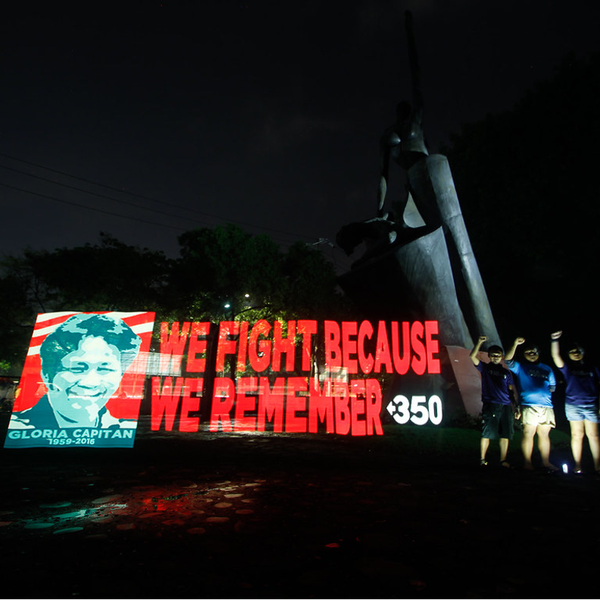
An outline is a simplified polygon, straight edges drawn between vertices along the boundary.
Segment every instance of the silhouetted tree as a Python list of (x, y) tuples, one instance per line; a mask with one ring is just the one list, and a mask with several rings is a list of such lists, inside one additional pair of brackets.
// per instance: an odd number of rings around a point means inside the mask
[(16, 272), (12, 272), (0, 277), (0, 375), (7, 375), (19, 377), (31, 334), (34, 317), (29, 301), (30, 293), (27, 279)]
[(0, 334), (2, 338), (0, 357), (11, 364), (6, 368), (14, 375), (19, 373), (37, 313), (66, 310), (85, 311), (120, 310), (126, 311), (145, 310), (161, 310), (166, 279), (170, 263), (163, 253), (126, 245), (107, 234), (101, 234), (99, 244), (70, 248), (60, 248), (51, 252), (26, 249), (21, 256), (7, 256), (1, 261), (2, 273), (0, 280)]
[(596, 232), (600, 211), (596, 159), (600, 128), (597, 104), (600, 93), (600, 53), (584, 58), (568, 57), (556, 70), (552, 79), (540, 83), (530, 90), (512, 110), (488, 116), (483, 121), (463, 126), (461, 132), (451, 138), (452, 146), (443, 150), (450, 162), (462, 208), (495, 315), (506, 335), (512, 335), (515, 330), (538, 330), (545, 335), (553, 328), (590, 329), (590, 325), (597, 326), (594, 273), (591, 264), (600, 251), (600, 238)]
[(22, 255), (5, 257), (1, 263), (0, 290), (0, 334), (3, 340), (0, 359), (11, 363), (11, 373), (18, 375), (37, 313), (63, 310), (86, 311), (119, 310), (123, 311), (152, 310), (157, 313), (157, 321), (218, 321), (239, 318), (253, 322), (259, 319), (334, 318), (341, 313), (345, 301), (337, 290), (333, 267), (318, 249), (300, 243), (294, 244), (286, 254), (267, 235), (252, 235), (233, 225), (194, 230), (180, 236), (181, 256), (176, 260), (167, 259), (163, 253), (126, 245), (107, 234), (101, 234), (99, 244), (45, 251), (25, 250)]
[(4, 266), (13, 277), (20, 277), (27, 284), (29, 302), (34, 313), (55, 310), (151, 310), (160, 306), (169, 263), (163, 253), (126, 245), (108, 234), (100, 234), (100, 243), (72, 248), (60, 248), (53, 251), (43, 251), (25, 250), (22, 257), (7, 259)]
[[(169, 287), (179, 309), (187, 311), (185, 318), (197, 320), (217, 320), (238, 315), (243, 311), (248, 319), (281, 317), (289, 319), (302, 315), (310, 317), (329, 309), (332, 316), (340, 309), (341, 299), (336, 290), (336, 282), (333, 268), (320, 251), (298, 241), (285, 254), (267, 235), (252, 235), (233, 225), (194, 230), (180, 236), (181, 256), (174, 266)], [(171, 307), (175, 310), (177, 306), (171, 301)]]

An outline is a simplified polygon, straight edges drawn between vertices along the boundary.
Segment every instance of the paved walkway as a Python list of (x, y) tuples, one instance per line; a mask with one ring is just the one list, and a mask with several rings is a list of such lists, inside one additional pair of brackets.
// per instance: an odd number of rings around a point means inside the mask
[[(0, 451), (3, 491), (0, 506), (0, 538), (5, 585), (18, 586), (11, 598), (451, 598), (597, 597), (595, 576), (599, 541), (598, 509), (600, 482), (593, 476), (579, 476), (476, 466), (477, 431), (389, 429), (383, 439), (357, 439), (322, 436), (204, 436), (184, 438), (165, 434), (140, 435), (134, 450), (53, 449)], [(561, 463), (568, 454), (562, 441), (552, 457)], [(475, 452), (465, 454), (465, 441)]]

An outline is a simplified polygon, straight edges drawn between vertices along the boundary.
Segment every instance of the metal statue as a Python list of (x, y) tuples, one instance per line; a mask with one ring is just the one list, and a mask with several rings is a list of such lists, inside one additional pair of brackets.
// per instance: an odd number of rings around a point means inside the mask
[[(349, 254), (363, 241), (367, 249), (363, 256), (354, 263), (351, 273), (341, 278), (341, 283), (350, 295), (365, 297), (359, 286), (374, 278), (378, 278), (377, 296), (387, 295), (390, 305), (398, 306), (400, 298), (404, 306), (409, 306), (415, 317), (440, 320), (440, 340), (445, 344), (470, 348), (479, 336), (485, 334), (492, 344), (499, 344), (499, 339), (489, 303), (465, 225), (447, 158), (438, 154), (430, 155), (426, 147), (423, 129), (423, 99), (420, 87), (420, 74), (412, 26), (412, 15), (407, 11), (406, 21), (413, 92), (412, 103), (402, 102), (397, 107), (396, 122), (385, 131), (381, 139), (381, 174), (377, 197), (377, 218), (343, 227), (338, 234), (337, 244)], [(389, 170), (392, 160), (406, 172), (408, 193), (403, 201), (396, 199), (390, 211), (385, 210), (389, 181)], [(390, 277), (400, 278), (401, 285), (389, 285)], [(366, 285), (371, 290), (375, 280)], [(406, 297), (407, 293), (413, 298), (410, 302)]]

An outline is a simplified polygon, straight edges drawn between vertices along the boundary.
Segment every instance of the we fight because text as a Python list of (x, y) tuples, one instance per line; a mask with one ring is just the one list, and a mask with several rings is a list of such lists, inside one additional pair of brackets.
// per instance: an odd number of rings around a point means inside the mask
[(382, 376), (386, 374), (405, 375), (410, 372), (417, 376), (440, 373), (438, 321), (392, 322), (350, 321), (346, 322), (306, 320), (274, 321), (259, 320), (253, 325), (246, 321), (224, 321), (217, 325), (206, 322), (160, 323), (160, 360), (173, 375), (151, 377), (151, 429), (172, 431), (176, 423), (181, 432), (199, 431), (201, 409), (209, 415), (209, 430), (216, 432), (257, 432), (316, 433), (320, 431), (345, 435), (381, 435)]

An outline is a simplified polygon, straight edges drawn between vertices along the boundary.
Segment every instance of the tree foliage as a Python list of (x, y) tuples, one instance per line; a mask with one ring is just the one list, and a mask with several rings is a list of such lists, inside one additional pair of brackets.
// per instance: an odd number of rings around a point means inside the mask
[[(17, 270), (12, 269), (12, 264), (11, 268), (0, 280), (0, 338), (2, 342), (0, 348), (0, 375), (16, 376), (19, 374), (31, 333), (33, 321), (30, 305), (31, 292), (27, 278)], [(11, 258), (10, 263), (15, 263)]]
[(211, 229), (192, 230), (180, 236), (181, 256), (174, 268), (170, 287), (175, 290), (174, 298), (197, 318), (215, 320), (245, 313), (249, 320), (260, 318), (315, 316), (327, 310), (332, 314), (340, 310), (341, 299), (336, 289), (336, 277), (332, 266), (318, 250), (299, 242), (295, 244), (285, 253), (266, 235), (251, 235), (233, 225)]
[(106, 234), (100, 234), (100, 244), (69, 248), (58, 248), (54, 252), (26, 250), (21, 258), (9, 258), (7, 265), (14, 276), (21, 276), (28, 282), (29, 298), (35, 312), (46, 312), (52, 310), (150, 310), (159, 306), (169, 262), (161, 252), (129, 246)]
[(181, 256), (174, 268), (170, 286), (180, 307), (185, 308), (197, 319), (217, 319), (238, 313), (249, 306), (260, 307), (271, 307), (278, 283), (277, 279), (281, 257), (278, 246), (266, 235), (252, 236), (233, 224), (223, 227), (193, 230), (182, 234), (179, 238)]
[(37, 313), (66, 310), (85, 311), (119, 310), (124, 311), (151, 310), (157, 312), (157, 321), (216, 321), (240, 318), (253, 322), (261, 318), (270, 319), (316, 318), (327, 313), (332, 318), (341, 311), (343, 300), (337, 290), (334, 269), (319, 250), (301, 243), (294, 244), (286, 254), (267, 236), (248, 234), (235, 225), (194, 230), (180, 236), (180, 257), (171, 261), (163, 253), (126, 245), (109, 235), (101, 234), (99, 243), (50, 251), (25, 250), (20, 256), (8, 256), (3, 259), (0, 280), (0, 334), (4, 342), (0, 352), (0, 358), (12, 363), (11, 374), (18, 375)]
[(600, 249), (600, 240), (595, 231), (600, 218), (596, 169), (597, 144), (600, 137), (600, 120), (596, 106), (600, 91), (600, 53), (584, 58), (568, 57), (557, 68), (553, 77), (530, 90), (512, 110), (488, 116), (480, 122), (464, 125), (460, 133), (452, 137), (452, 147), (443, 150), (449, 159), (467, 225), (497, 319), (505, 323), (507, 329), (518, 327), (532, 329), (536, 324), (547, 333), (549, 327), (563, 328), (568, 321), (576, 328), (583, 324), (574, 320), (572, 297), (577, 295), (580, 309), (589, 311), (588, 318), (594, 315), (592, 280), (589, 265)]

